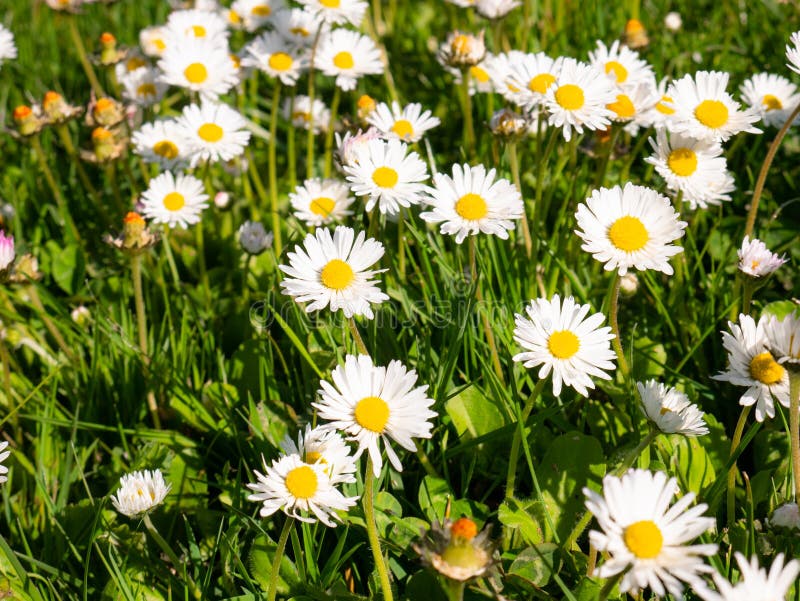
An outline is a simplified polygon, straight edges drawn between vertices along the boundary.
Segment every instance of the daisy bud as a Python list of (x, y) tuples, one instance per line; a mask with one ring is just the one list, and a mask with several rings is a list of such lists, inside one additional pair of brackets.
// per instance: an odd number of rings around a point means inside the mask
[(82, 108), (78, 106), (74, 106), (67, 103), (61, 94), (51, 90), (45, 93), (42, 104), (42, 108), (45, 116), (52, 123), (58, 124), (63, 123), (78, 116), (82, 112)]
[(115, 158), (117, 145), (115, 143), (113, 133), (109, 130), (103, 127), (96, 127), (92, 132), (91, 136), (93, 145), (94, 153), (97, 160), (101, 162)]
[(262, 223), (247, 221), (239, 227), (239, 241), (244, 251), (251, 255), (258, 255), (271, 247), (273, 242), (273, 232), (267, 233)]
[(121, 233), (115, 237), (107, 234), (104, 238), (105, 242), (128, 254), (135, 255), (152, 246), (158, 241), (158, 237), (148, 229), (142, 216), (136, 212), (130, 212), (123, 218), (123, 228)]
[(36, 281), (41, 279), (42, 275), (38, 269), (38, 261), (32, 254), (26, 254), (19, 258), (16, 264), (14, 274), (10, 279), (17, 283), (27, 283), (30, 281)]
[(74, 323), (80, 327), (86, 327), (91, 321), (91, 314), (88, 308), (84, 305), (80, 305), (71, 311), (70, 316)]
[(502, 109), (495, 112), (490, 121), (490, 128), (493, 134), (501, 138), (513, 139), (524, 135), (527, 131), (528, 124), (526, 119), (517, 113), (508, 109)]
[(792, 530), (800, 530), (800, 510), (797, 503), (785, 503), (774, 510), (772, 517), (768, 523), (774, 528), (784, 528)]
[(755, 238), (751, 240), (747, 235), (743, 240), (742, 247), (737, 252), (739, 259), (738, 269), (743, 273), (750, 277), (757, 278), (770, 275), (785, 263), (787, 259), (771, 252), (762, 241)]
[(668, 13), (665, 17), (664, 22), (665, 27), (669, 30), (675, 32), (680, 30), (682, 26), (682, 19), (680, 13), (673, 11)]
[(626, 23), (623, 38), (623, 43), (630, 48), (634, 49), (644, 47), (649, 44), (649, 39), (645, 28), (641, 21), (637, 19), (631, 19)]
[(224, 191), (220, 191), (215, 194), (213, 201), (215, 205), (218, 209), (225, 209), (229, 206), (231, 198), (230, 193)]
[(31, 107), (26, 105), (18, 105), (13, 111), (12, 116), (17, 127), (17, 131), (24, 136), (29, 136), (39, 132), (44, 124), (43, 120), (39, 118)]
[(100, 64), (107, 66), (116, 64), (122, 60), (127, 52), (121, 51), (117, 46), (117, 41), (114, 35), (108, 32), (104, 32), (99, 39), (101, 48), (99, 58)]

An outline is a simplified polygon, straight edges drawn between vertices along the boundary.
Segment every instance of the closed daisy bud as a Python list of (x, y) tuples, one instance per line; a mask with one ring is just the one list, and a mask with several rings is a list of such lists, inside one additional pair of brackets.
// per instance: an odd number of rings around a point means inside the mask
[(82, 328), (87, 326), (91, 321), (92, 317), (90, 312), (88, 308), (84, 305), (80, 305), (71, 311), (70, 316), (73, 322), (77, 325)]
[(109, 66), (117, 64), (124, 59), (127, 53), (126, 51), (117, 47), (117, 41), (114, 35), (108, 32), (104, 32), (99, 38), (100, 46), (100, 52), (97, 61), (104, 66)]
[(769, 525), (773, 528), (784, 528), (790, 530), (800, 530), (800, 508), (797, 503), (789, 502), (777, 507), (774, 511), (769, 521)]
[(431, 527), (413, 547), (424, 562), (449, 579), (461, 582), (485, 575), (496, 562), (494, 555), (497, 542), (490, 539), (491, 526), (487, 524), (479, 533), (477, 524), (469, 518), (463, 517), (453, 521), (446, 519), (443, 524), (433, 523)]
[(669, 30), (675, 32), (679, 31), (681, 28), (683, 23), (680, 13), (674, 11), (670, 11), (665, 17), (664, 22), (664, 26)]
[(365, 122), (377, 107), (376, 101), (368, 95), (364, 94), (359, 97), (357, 101), (357, 110), (359, 119)]
[(141, 215), (135, 212), (128, 212), (123, 220), (123, 228), (121, 233), (115, 237), (110, 235), (104, 236), (104, 241), (114, 247), (130, 255), (140, 254), (157, 243), (158, 239), (157, 235), (150, 231)]
[(527, 134), (529, 123), (524, 117), (515, 112), (508, 109), (502, 109), (495, 112), (490, 121), (490, 128), (494, 136), (508, 140), (512, 140)]
[(124, 146), (123, 142), (116, 140), (114, 132), (104, 127), (95, 127), (92, 132), (91, 137), (93, 149), (93, 156), (90, 158), (95, 162), (106, 162), (116, 159), (120, 156)]
[(136, 517), (151, 511), (161, 504), (172, 486), (167, 485), (160, 470), (156, 469), (152, 471), (148, 470), (134, 472), (123, 476), (120, 480), (120, 487), (115, 495), (110, 496), (112, 503), (119, 512), (129, 517)]
[(749, 236), (745, 236), (741, 247), (737, 252), (739, 258), (738, 269), (743, 273), (752, 277), (757, 278), (769, 275), (787, 262), (787, 259), (771, 252), (762, 241), (755, 238), (751, 240)]

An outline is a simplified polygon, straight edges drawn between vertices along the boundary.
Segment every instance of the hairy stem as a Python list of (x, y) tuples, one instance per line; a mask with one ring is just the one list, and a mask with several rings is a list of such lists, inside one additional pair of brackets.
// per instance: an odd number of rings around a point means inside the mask
[[(737, 467), (735, 461), (728, 472), (727, 489), (727, 519), (729, 528), (733, 526), (735, 522), (735, 488)], [(744, 428), (752, 406), (744, 406), (736, 426), (731, 443), (730, 456), (734, 455), (741, 441)]]
[(363, 505), (368, 539), (379, 576), (384, 601), (393, 601), (393, 596), (389, 574), (388, 567), (381, 550), (375, 517), (374, 502), (374, 490), (375, 478), (371, 456), (367, 462), (364, 486)]

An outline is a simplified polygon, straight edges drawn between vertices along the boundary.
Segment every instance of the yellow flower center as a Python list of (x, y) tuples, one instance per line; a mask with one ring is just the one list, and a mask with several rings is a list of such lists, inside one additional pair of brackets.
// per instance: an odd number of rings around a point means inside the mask
[(528, 85), (529, 90), (544, 95), (547, 90), (556, 80), (555, 76), (550, 73), (541, 73), (532, 78), (529, 82)]
[(316, 451), (307, 451), (305, 454), (305, 458), (304, 460), (306, 463), (313, 464), (320, 462), (327, 463), (323, 458), (321, 453)]
[(299, 119), (307, 122), (311, 120), (311, 115), (309, 112), (299, 111), (294, 111), (292, 114), (292, 118), (293, 120), (297, 120)]
[(222, 138), (224, 133), (222, 128), (218, 125), (214, 123), (205, 123), (199, 127), (197, 132), (199, 137), (205, 141), (213, 143), (218, 141)]
[(355, 406), (355, 420), (362, 427), (375, 433), (382, 433), (388, 421), (390, 414), (389, 408), (386, 402), (379, 397), (373, 396), (362, 398)]
[(656, 110), (661, 113), (666, 115), (670, 115), (675, 113), (675, 109), (670, 106), (666, 103), (671, 103), (674, 101), (670, 96), (664, 95), (661, 99), (655, 106)]
[(752, 358), (749, 367), (750, 374), (752, 378), (760, 382), (769, 386), (777, 383), (781, 381), (784, 375), (784, 368), (776, 362), (770, 352), (766, 351)]
[(291, 68), (293, 63), (292, 57), (288, 54), (283, 52), (276, 52), (269, 57), (268, 64), (273, 70), (280, 71), (285, 71)]
[(338, 259), (333, 259), (327, 263), (320, 273), (320, 278), (323, 285), (332, 290), (341, 291), (348, 287), (352, 282), (355, 276), (353, 271), (349, 264), (342, 260)]
[(781, 110), (783, 107), (783, 105), (779, 99), (775, 96), (771, 94), (767, 94), (762, 98), (762, 103), (765, 107), (767, 111), (776, 110)]
[(623, 216), (615, 221), (608, 230), (608, 237), (612, 244), (618, 249), (627, 252), (634, 252), (642, 249), (647, 243), (649, 239), (649, 234), (645, 226), (639, 218), (631, 216)]
[(161, 38), (157, 38), (152, 40), (153, 45), (155, 46), (158, 51), (162, 52), (166, 49), (166, 45), (164, 41)]
[(691, 175), (697, 170), (698, 162), (696, 154), (694, 151), (688, 148), (678, 148), (671, 151), (668, 157), (667, 162), (669, 167), (672, 172), (681, 177), (686, 177)]
[(662, 416), (668, 413), (672, 413), (673, 411), (670, 409), (666, 407), (662, 407), (659, 412), (660, 415)]
[(173, 191), (164, 196), (163, 204), (166, 209), (170, 211), (178, 211), (185, 206), (185, 198), (182, 194)]
[(486, 202), (480, 195), (473, 193), (467, 193), (458, 199), (455, 205), (455, 210), (460, 217), (472, 221), (481, 219), (486, 216), (488, 211)]
[(310, 209), (312, 213), (325, 217), (329, 216), (334, 208), (335, 202), (332, 198), (326, 197), (319, 197), (312, 200), (310, 204)]
[(583, 106), (585, 101), (583, 91), (579, 86), (572, 84), (564, 84), (557, 89), (555, 93), (555, 101), (563, 108), (570, 111), (579, 109)]
[(547, 345), (551, 354), (557, 358), (562, 359), (568, 359), (577, 353), (580, 347), (580, 342), (577, 336), (571, 330), (559, 330), (550, 334)]
[(452, 544), (447, 546), (441, 555), (442, 559), (448, 565), (472, 571), (477, 570), (486, 564), (486, 559), (483, 554), (471, 544)]
[(455, 36), (451, 43), (451, 49), (455, 54), (462, 55), (468, 54), (470, 50), (471, 46), (471, 41), (468, 35), (460, 34)]
[(618, 94), (615, 102), (608, 104), (607, 108), (617, 114), (618, 117), (624, 119), (630, 119), (635, 115), (636, 111), (635, 107), (629, 96), (622, 94)]
[(628, 77), (628, 70), (620, 63), (616, 61), (608, 61), (605, 66), (605, 73), (608, 74), (613, 73), (615, 77), (618, 84), (624, 83)]
[(643, 520), (634, 523), (625, 528), (623, 537), (625, 543), (628, 548), (637, 558), (644, 559), (651, 559), (658, 556), (663, 545), (663, 536), (658, 526), (652, 520)]
[(325, 7), (330, 8), (338, 8), (340, 5), (340, 0), (319, 0), (320, 4)]
[(251, 13), (252, 15), (260, 17), (268, 17), (271, 13), (271, 8), (267, 5), (263, 4), (261, 5), (257, 5), (252, 8)]
[(202, 84), (208, 77), (208, 73), (206, 67), (200, 63), (191, 63), (184, 71), (184, 75), (189, 82), (193, 84)]
[(354, 65), (354, 61), (351, 52), (343, 51), (336, 54), (333, 59), (333, 62), (336, 67), (343, 70), (352, 69)]
[(289, 471), (285, 479), (285, 484), (287, 489), (291, 495), (298, 499), (308, 499), (314, 496), (318, 487), (318, 480), (315, 471), (307, 465), (303, 465)]
[(153, 97), (157, 95), (157, 91), (155, 85), (152, 83), (144, 83), (137, 87), (136, 94), (140, 97)]
[(195, 37), (200, 38), (206, 37), (207, 32), (206, 31), (205, 27), (201, 25), (192, 25), (191, 28), (192, 32)]
[(381, 188), (393, 188), (399, 180), (397, 171), (389, 167), (382, 166), (375, 169), (372, 176), (374, 183)]
[(168, 140), (162, 140), (153, 145), (153, 152), (158, 155), (170, 160), (175, 158), (178, 156), (179, 150), (177, 146), (172, 142)]
[(698, 121), (702, 124), (710, 128), (715, 129), (719, 128), (726, 124), (728, 120), (729, 114), (728, 108), (720, 101), (716, 100), (704, 100), (695, 109), (694, 114)]
[(126, 70), (129, 72), (133, 71), (144, 66), (146, 66), (146, 62), (142, 58), (138, 57), (132, 57), (126, 61)]
[(398, 137), (403, 138), (410, 138), (414, 133), (412, 125), (409, 121), (404, 119), (400, 119), (395, 122), (391, 127), (391, 131), (398, 135)]
[(235, 24), (240, 24), (242, 20), (241, 16), (237, 12), (233, 10), (229, 10), (228, 15), (228, 19), (230, 23)]
[(294, 27), (290, 29), (290, 33), (304, 37), (308, 37), (311, 33), (306, 29), (302, 27)]
[(476, 80), (481, 83), (485, 83), (489, 81), (490, 77), (489, 73), (484, 69), (476, 65), (469, 68), (469, 72), (472, 77)]

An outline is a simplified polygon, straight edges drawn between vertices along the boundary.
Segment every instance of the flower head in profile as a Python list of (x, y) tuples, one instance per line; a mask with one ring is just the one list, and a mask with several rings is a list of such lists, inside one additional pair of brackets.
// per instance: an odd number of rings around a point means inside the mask
[(786, 57), (788, 61), (787, 66), (793, 71), (800, 74), (800, 31), (796, 31), (790, 35), (790, 42), (786, 47)]
[(800, 104), (800, 96), (796, 85), (780, 75), (768, 73), (759, 73), (746, 80), (740, 87), (743, 100), (758, 113), (763, 123), (768, 126), (779, 127), (783, 126), (793, 110)]
[(457, 31), (453, 31), (448, 36), (444, 43), (440, 46), (438, 53), (438, 59), (441, 64), (452, 67), (461, 68), (466, 68), (478, 64), (484, 57), (486, 53), (486, 48), (484, 40), (484, 32), (482, 31), (477, 35)]
[(8, 471), (8, 468), (1, 464), (10, 456), (10, 451), (6, 450), (9, 444), (6, 440), (0, 443), (0, 484), (5, 483), (8, 479), (7, 475)]
[(408, 370), (400, 361), (392, 360), (387, 367), (374, 365), (369, 355), (347, 355), (344, 364), (336, 367), (331, 374), (332, 384), (321, 380), (320, 401), (313, 403), (321, 419), (329, 421), (324, 427), (341, 431), (348, 435), (348, 439), (357, 443), (356, 458), (366, 451), (372, 463), (374, 476), (379, 476), (383, 463), (380, 446), (382, 441), (391, 465), (398, 471), (402, 471), (402, 464), (391, 444), (391, 440), (413, 453), (417, 448), (412, 438), (430, 438), (433, 425), (430, 421), (438, 415), (429, 409), (435, 401), (427, 396), (427, 385), (417, 386), (417, 373), (413, 370)]
[(160, 470), (151, 470), (137, 471), (124, 475), (120, 480), (120, 486), (115, 495), (110, 496), (112, 503), (119, 512), (129, 517), (135, 517), (149, 512), (161, 504), (172, 486), (167, 485)]
[(588, 396), (588, 388), (594, 388), (592, 377), (611, 380), (605, 370), (613, 370), (615, 355), (610, 342), (614, 337), (610, 327), (600, 327), (606, 317), (600, 312), (589, 315), (590, 305), (578, 305), (570, 295), (562, 303), (560, 296), (556, 294), (550, 301), (545, 298), (533, 299), (526, 309), (528, 318), (517, 313), (513, 339), (526, 350), (512, 357), (514, 361), (522, 362), (526, 368), (540, 367), (537, 376), (540, 380), (553, 373), (553, 395), (560, 395), (563, 384), (570, 386), (584, 396)]
[(311, 127), (317, 134), (325, 131), (330, 127), (331, 112), (321, 100), (314, 98), (312, 103), (310, 97), (305, 95), (298, 95), (293, 98), (287, 98), (283, 104), (283, 112), (284, 118), (291, 122), (294, 127), (298, 127), (307, 130)]
[(765, 568), (759, 566), (758, 556), (752, 556), (749, 562), (743, 554), (736, 552), (735, 557), (741, 576), (735, 585), (729, 582), (719, 573), (714, 573), (713, 578), (718, 590), (714, 591), (705, 586), (697, 586), (694, 591), (705, 601), (782, 601), (795, 583), (800, 572), (800, 561), (794, 559), (785, 563), (785, 557), (782, 552), (775, 556), (768, 573)]
[(774, 272), (780, 267), (787, 262), (786, 258), (771, 252), (761, 240), (754, 238), (751, 240), (749, 236), (745, 236), (741, 247), (737, 252), (739, 260), (738, 269), (743, 273), (752, 277), (757, 278), (769, 275)]
[(602, 494), (584, 487), (587, 509), (593, 514), (601, 530), (591, 530), (588, 537), (595, 548), (608, 556), (604, 563), (593, 574), (604, 579), (624, 572), (619, 585), (620, 592), (636, 593), (649, 586), (655, 595), (662, 597), (668, 593), (678, 598), (682, 597), (683, 585), (681, 581), (694, 585), (702, 582), (699, 574), (714, 570), (703, 561), (703, 557), (715, 554), (718, 547), (714, 544), (687, 544), (711, 528), (715, 522), (714, 518), (701, 517), (708, 507), (703, 503), (689, 508), (696, 495), (688, 491), (673, 506), (668, 503), (678, 491), (677, 480), (661, 472), (653, 473), (647, 470), (631, 469), (621, 477), (609, 475), (603, 479)]
[(685, 394), (676, 389), (657, 382), (653, 379), (643, 383), (637, 381), (637, 387), (641, 401), (641, 407), (648, 419), (662, 432), (668, 434), (680, 434), (693, 437), (708, 434), (709, 430), (703, 418), (704, 413), (695, 405), (690, 402)]
[(796, 369), (800, 366), (800, 313), (796, 310), (780, 319), (774, 316), (769, 316), (766, 326), (766, 333), (770, 349), (779, 364)]
[(442, 524), (434, 522), (431, 527), (413, 547), (424, 562), (449, 579), (462, 582), (485, 575), (495, 563), (494, 552), (498, 542), (491, 539), (491, 525), (489, 524), (479, 531), (477, 524), (470, 518), (462, 517), (454, 521), (446, 518)]

